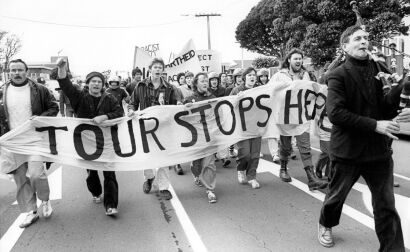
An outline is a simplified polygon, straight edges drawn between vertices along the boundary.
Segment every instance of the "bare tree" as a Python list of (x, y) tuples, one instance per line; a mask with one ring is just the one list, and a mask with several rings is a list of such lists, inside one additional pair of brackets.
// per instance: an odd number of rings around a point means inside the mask
[(5, 41), (1, 43), (0, 55), (0, 59), (4, 64), (4, 68), (6, 72), (8, 69), (8, 65), (10, 61), (20, 50), (22, 46), (21, 41), (16, 35), (12, 34), (13, 35), (6, 36)]

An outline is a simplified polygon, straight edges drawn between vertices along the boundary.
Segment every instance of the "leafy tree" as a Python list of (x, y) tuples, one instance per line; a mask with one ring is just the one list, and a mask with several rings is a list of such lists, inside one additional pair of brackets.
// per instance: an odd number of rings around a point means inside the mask
[[(294, 47), (298, 47), (305, 51), (306, 55), (312, 58), (313, 64), (318, 66), (332, 60), (339, 45), (339, 38), (344, 29), (356, 23), (356, 16), (349, 5), (349, 1), (343, 0), (261, 0), (256, 6), (252, 8), (247, 17), (238, 24), (236, 31), (236, 38), (240, 43), (242, 47), (254, 52), (270, 56), (275, 56), (282, 59), (288, 50)], [(370, 34), (370, 39), (379, 43), (383, 38), (388, 37), (394, 30), (406, 35), (409, 27), (405, 26), (401, 19), (410, 12), (410, 0), (363, 0), (357, 2), (359, 11)]]
[(270, 57), (258, 57), (254, 59), (252, 63), (252, 66), (258, 69), (263, 68), (267, 68), (279, 66), (279, 61), (276, 59), (278, 58)]

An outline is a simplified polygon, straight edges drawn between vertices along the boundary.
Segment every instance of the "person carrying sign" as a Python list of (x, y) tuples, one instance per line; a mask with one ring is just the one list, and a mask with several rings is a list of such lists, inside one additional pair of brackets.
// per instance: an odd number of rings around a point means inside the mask
[(403, 236), (400, 218), (395, 208), (395, 203), (393, 187), (393, 176), (392, 153), (390, 147), (390, 138), (397, 139), (393, 134), (399, 133), (400, 129), (399, 124), (392, 120), (398, 113), (402, 85), (392, 87), (390, 92), (385, 96), (382, 81), (376, 78), (380, 73), (378, 63), (370, 59), (367, 51), (369, 44), (369, 34), (360, 26), (356, 25), (347, 28), (340, 37), (340, 44), (346, 55), (346, 61), (329, 73), (328, 82), (327, 113), (330, 121), (333, 125), (331, 134), (330, 153), (334, 173), (329, 185), (329, 189), (322, 206), (318, 227), (318, 239), (321, 245), (328, 247), (334, 246), (332, 227), (338, 225), (345, 200), (349, 192), (360, 176), (364, 178), (371, 192), (376, 234), (380, 243), (379, 251), (405, 251)]
[[(209, 203), (213, 203), (217, 202), (217, 198), (214, 191), (216, 182), (216, 167), (214, 163), (215, 159), (214, 155), (209, 155), (209, 156), (193, 161), (191, 166), (191, 170), (194, 177), (195, 184), (199, 186), (205, 186), (208, 199)], [(194, 94), (191, 96), (186, 98), (185, 102), (187, 107), (191, 107), (192, 103), (211, 99), (215, 97), (210, 90), (208, 81), (208, 77), (206, 73), (198, 73), (194, 78), (193, 82), (193, 86)]]
[[(128, 116), (132, 116), (136, 110), (140, 109), (141, 110), (152, 106), (167, 105), (174, 105), (181, 104), (181, 97), (179, 91), (175, 86), (168, 83), (162, 76), (165, 66), (164, 61), (160, 58), (154, 58), (149, 65), (149, 69), (151, 72), (151, 76), (139, 83), (137, 85), (132, 95), (128, 110)], [(149, 193), (152, 188), (152, 184), (155, 178), (157, 180), (159, 188), (159, 193), (162, 198), (168, 200), (172, 199), (172, 194), (168, 191), (169, 183), (169, 167), (160, 167), (162, 168), (144, 170), (144, 175), (145, 181), (143, 185), (143, 189), (144, 193)]]
[[(294, 80), (311, 80), (308, 72), (303, 68), (303, 53), (301, 50), (294, 48), (286, 55), (282, 64), (282, 69), (272, 77), (271, 82), (290, 82)], [(313, 171), (313, 167), (310, 143), (310, 121), (305, 124), (306, 130), (300, 135), (295, 136), (297, 144), (308, 180), (308, 184), (309, 190), (315, 190), (324, 188), (327, 186), (327, 182), (321, 180), (316, 177)], [(279, 149), (280, 163), (280, 178), (285, 182), (290, 182), (291, 178), (287, 171), (287, 165), (292, 149), (292, 138), (294, 125), (283, 125), (280, 129)]]
[[(0, 106), (0, 136), (16, 128), (34, 116), (56, 116), (58, 113), (58, 106), (54, 97), (46, 87), (27, 78), (28, 68), (25, 62), (20, 59), (15, 60), (11, 60), (9, 64), (10, 74), (10, 80), (3, 85), (1, 89)], [(37, 208), (37, 198), (42, 201), (41, 206), (43, 216), (47, 218), (51, 216), (53, 210), (49, 199), (50, 191), (48, 179), (42, 162), (25, 162), (18, 167), (11, 173), (17, 186), (17, 202), (21, 212), (28, 212), (27, 216), (19, 226), (22, 228), (28, 227), (39, 219), (39, 214)]]
[[(100, 72), (91, 72), (86, 77), (86, 84), (88, 84), (88, 92), (84, 92), (77, 90), (67, 76), (67, 64), (64, 59), (60, 59), (57, 63), (58, 78), (59, 86), (69, 99), (72, 106), (78, 118), (86, 118), (91, 119), (96, 125), (100, 124), (106, 120), (118, 118), (124, 115), (123, 110), (116, 98), (103, 90), (103, 85), (105, 78)], [(118, 213), (118, 185), (114, 171), (103, 171), (104, 179), (104, 206), (106, 211), (106, 215), (114, 215)], [(86, 180), (87, 186), (93, 197), (93, 202), (100, 203), (101, 199), (102, 189), (97, 170), (87, 170), (88, 175)]]
[[(238, 148), (237, 167), (238, 182), (242, 184), (248, 183), (254, 189), (260, 188), (260, 185), (256, 179), (256, 171), (259, 163), (261, 146), (261, 137), (252, 138), (240, 141), (237, 144)], [(241, 77), (244, 84), (236, 87), (233, 89), (230, 95), (236, 95), (246, 90), (250, 89), (254, 87), (257, 81), (256, 71), (253, 67), (249, 67), (243, 72)]]

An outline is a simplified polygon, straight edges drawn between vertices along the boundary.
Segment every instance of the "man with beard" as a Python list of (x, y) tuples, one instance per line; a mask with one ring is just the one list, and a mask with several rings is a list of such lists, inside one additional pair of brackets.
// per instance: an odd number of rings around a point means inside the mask
[[(326, 106), (329, 120), (333, 124), (330, 143), (330, 154), (333, 174), (329, 185), (329, 189), (322, 207), (318, 227), (318, 239), (321, 245), (328, 247), (334, 246), (332, 227), (338, 225), (345, 200), (352, 187), (361, 175), (366, 182), (372, 195), (372, 202), (375, 225), (375, 229), (380, 245), (379, 251), (405, 251), (400, 218), (395, 208), (395, 203), (393, 187), (393, 176), (392, 153), (390, 147), (390, 138), (397, 139), (393, 134), (399, 133), (400, 129), (399, 124), (392, 120), (398, 113), (402, 85), (393, 86), (389, 93), (383, 94), (383, 83), (374, 77), (379, 74), (377, 62), (370, 60), (367, 50), (369, 45), (369, 34), (359, 26), (351, 26), (342, 33), (339, 43), (346, 54), (346, 61), (330, 73), (328, 77), (328, 93)], [(403, 119), (401, 114), (399, 121)]]
[[(315, 190), (323, 188), (327, 186), (327, 182), (321, 180), (316, 177), (313, 171), (313, 166), (310, 143), (310, 120), (303, 125), (283, 125), (279, 128), (280, 136), (279, 142), (280, 172), (280, 179), (285, 182), (290, 182), (291, 178), (287, 171), (287, 164), (292, 151), (292, 136), (295, 136), (296, 140), (296, 144), (299, 150), (306, 174), (308, 179), (308, 186), (310, 190)], [(309, 74), (303, 66), (303, 53), (300, 49), (293, 48), (286, 56), (282, 64), (282, 69), (273, 76), (271, 80), (273, 82), (283, 82), (288, 83), (295, 80), (311, 80)], [(299, 135), (294, 135), (295, 128), (299, 129), (303, 127), (303, 133)]]
[[(139, 109), (142, 110), (148, 107), (163, 105), (176, 105), (181, 102), (181, 97), (176, 87), (170, 84), (162, 77), (165, 67), (164, 61), (160, 58), (154, 58), (150, 64), (149, 69), (151, 72), (151, 76), (138, 84), (133, 92), (129, 106), (128, 112), (128, 116), (132, 116), (134, 112)], [(151, 190), (154, 179), (155, 177), (157, 181), (161, 198), (168, 200), (172, 199), (172, 194), (168, 191), (169, 183), (169, 167), (160, 167), (162, 168), (144, 170), (144, 175), (145, 181), (143, 185), (143, 191), (148, 194)]]
[[(0, 136), (16, 128), (34, 116), (56, 116), (59, 110), (58, 105), (54, 97), (46, 87), (27, 78), (28, 68), (25, 62), (20, 59), (10, 61), (9, 65), (10, 73), (10, 80), (3, 85), (1, 92), (3, 95), (0, 100)], [(17, 187), (17, 201), (21, 212), (28, 212), (27, 216), (19, 226), (22, 228), (28, 227), (39, 219), (39, 214), (37, 210), (37, 198), (41, 201), (42, 215), (46, 218), (50, 217), (53, 210), (49, 199), (50, 191), (48, 179), (44, 169), (43, 162), (34, 162), (33, 161), (23, 163), (16, 169), (11, 172)]]

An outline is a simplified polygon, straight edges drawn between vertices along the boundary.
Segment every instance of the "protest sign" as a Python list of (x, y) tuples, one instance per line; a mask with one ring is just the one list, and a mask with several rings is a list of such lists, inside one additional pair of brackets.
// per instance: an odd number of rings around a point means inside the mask
[(166, 65), (165, 70), (167, 74), (168, 78), (168, 82), (172, 83), (177, 81), (177, 77), (178, 73), (184, 73), (188, 71), (195, 73), (201, 72), (201, 69), (195, 48), (194, 43), (191, 38), (186, 45), (185, 45), (181, 51), (173, 60), (173, 61)]
[(142, 70), (143, 75), (143, 79), (144, 78), (148, 77), (148, 67), (152, 60), (152, 58), (144, 49), (137, 47), (135, 47), (134, 57), (134, 61), (133, 68), (139, 67), (138, 68)]
[(204, 72), (213, 72), (220, 73), (222, 64), (221, 59), (221, 55), (219, 52), (212, 50), (197, 50), (196, 52), (200, 63), (201, 69)]

